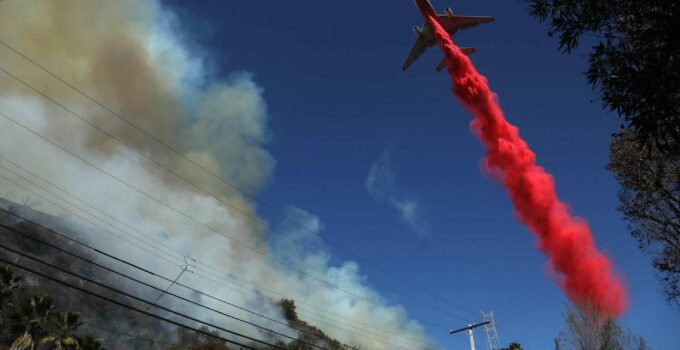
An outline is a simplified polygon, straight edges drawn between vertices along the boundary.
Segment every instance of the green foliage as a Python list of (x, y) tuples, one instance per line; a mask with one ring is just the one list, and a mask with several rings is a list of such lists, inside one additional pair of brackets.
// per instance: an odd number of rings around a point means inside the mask
[(680, 303), (680, 56), (680, 2), (671, 0), (650, 0), (644, 1), (622, 0), (530, 0), (530, 13), (541, 21), (549, 22), (548, 35), (558, 35), (560, 48), (570, 53), (584, 41), (594, 44), (588, 53), (589, 65), (586, 74), (589, 83), (594, 87), (599, 87), (604, 105), (618, 113), (626, 121), (622, 131), (611, 143), (609, 168), (623, 187), (619, 193), (620, 209), (629, 223), (632, 234), (643, 248), (655, 255), (653, 265), (661, 274), (662, 283), (669, 301)]
[(0, 266), (0, 329), (5, 330), (4, 311), (6, 305), (6, 301), (10, 299), (14, 291), (20, 287), (19, 283), (21, 280), (20, 276), (15, 275), (13, 270), (12, 270), (7, 266)]
[(68, 311), (58, 313), (51, 319), (52, 327), (50, 331), (50, 335), (42, 339), (40, 343), (47, 346), (51, 349), (76, 350), (80, 349), (80, 345), (77, 336), (74, 335), (76, 331), (83, 323), (79, 319), (79, 315)]
[(60, 334), (64, 335), (70, 333), (75, 332), (84, 322), (80, 321), (79, 314), (68, 311), (63, 312), (59, 312), (57, 317), (55, 319), (56, 331)]
[(294, 341), (288, 344), (288, 348), (292, 350), (306, 350), (310, 346), (304, 343), (309, 343), (314, 344), (319, 342), (324, 344), (331, 350), (346, 348), (341, 343), (325, 334), (323, 331), (316, 327), (311, 325), (304, 321), (299, 319), (296, 310), (296, 306), (294, 300), (286, 299), (280, 299), (279, 304), (287, 321), (291, 326), (300, 331), (298, 335), (302, 341)]
[(0, 266), (0, 303), (4, 303), (5, 299), (11, 297), (11, 296), (15, 289), (19, 288), (19, 284), (21, 280), (21, 277), (14, 274), (14, 271), (7, 266)]
[(515, 342), (511, 342), (508, 347), (501, 349), (502, 350), (523, 350), (523, 348), (520, 343)]
[(647, 151), (639, 149), (632, 133), (621, 133), (612, 143), (610, 149), (610, 162), (608, 166), (621, 186), (618, 196), (620, 201), (619, 209), (627, 220), (632, 234), (643, 248), (654, 254), (653, 266), (661, 273), (661, 279), (668, 301), (680, 305), (680, 156), (667, 156), (656, 150)]
[[(288, 343), (285, 343), (280, 341), (275, 344), (277, 346), (289, 350), (314, 350), (318, 349), (299, 340), (295, 340)], [(330, 350), (343, 350), (348, 349), (336, 341), (337, 342), (333, 342), (321, 345), (324, 348)], [(266, 347), (261, 350), (273, 350), (278, 349), (273, 347)], [(305, 340), (306, 343), (310, 341)]]
[(82, 338), (77, 335), (77, 331), (83, 323), (77, 313), (56, 310), (53, 299), (49, 297), (34, 295), (24, 298), (13, 292), (20, 288), (20, 276), (15, 276), (13, 270), (5, 266), (0, 266), (0, 292), (2, 296), (1, 303), (2, 310), (9, 314), (2, 325), (2, 334), (0, 348), (4, 345), (11, 343), (11, 349), (16, 350), (32, 349), (51, 350), (103, 350), (103, 343), (89, 336)]
[[(167, 348), (167, 350), (229, 350), (230, 348), (225, 342), (210, 336), (181, 328), (177, 328), (176, 339), (173, 345)], [(202, 331), (207, 332), (214, 335), (218, 335), (218, 333), (210, 330), (206, 327), (200, 327)]]
[(106, 350), (103, 346), (103, 342), (90, 336), (86, 336), (82, 338), (78, 338), (78, 342), (80, 346), (80, 350)]
[(26, 343), (35, 344), (37, 340), (47, 336), (49, 331), (49, 322), (54, 308), (53, 299), (34, 295), (16, 305), (12, 305), (12, 313), (10, 314), (11, 328), (13, 332), (19, 334), (15, 343), (20, 341)]
[[(10, 343), (13, 350), (104, 350), (102, 342), (90, 336), (78, 335), (80, 327), (84, 324), (78, 313), (56, 310), (53, 298), (35, 295), (26, 298), (14, 292), (21, 288), (20, 279), (9, 267), (0, 266), (0, 292), (2, 296), (2, 309), (7, 311), (9, 316), (2, 328), (2, 339), (0, 339), (0, 348), (6, 348)], [(276, 347), (292, 350), (311, 350), (316, 348), (309, 344), (315, 344), (330, 350), (346, 350), (348, 347), (333, 339), (317, 328), (298, 318), (294, 300), (283, 299), (279, 303), (282, 312), (290, 325), (299, 331), (299, 339), (288, 342), (277, 341)], [(165, 350), (236, 350), (225, 342), (205, 334), (178, 327), (174, 343)], [(204, 326), (201, 330), (213, 335), (219, 334)], [(263, 350), (273, 350), (264, 346)]]
[(669, 0), (650, 0), (644, 1), (622, 0), (529, 0), (531, 14), (541, 21), (549, 22), (548, 36), (558, 36), (560, 48), (567, 52), (573, 52), (584, 38), (595, 42), (589, 53), (589, 67), (586, 72), (587, 81), (594, 87), (599, 87), (604, 106), (615, 111), (625, 120), (626, 126), (647, 149), (656, 148), (666, 154), (680, 154), (680, 65), (680, 2)]
[(289, 299), (281, 299), (279, 303), (280, 306), (283, 312), (285, 319), (290, 322), (293, 321), (298, 321), (298, 318), (296, 310), (296, 306), (294, 301)]
[[(298, 318), (295, 302), (289, 299), (282, 299), (278, 303), (287, 322), (296, 329), (300, 330), (298, 335), (299, 339), (288, 342), (278, 341), (275, 345), (279, 348), (291, 350), (313, 350), (318, 349), (308, 344), (317, 344), (329, 350), (346, 350), (348, 348), (336, 340), (331, 338), (319, 329)], [(223, 342), (203, 334), (178, 328), (175, 341), (172, 346), (167, 347), (166, 350), (226, 350), (231, 349), (227, 344)], [(262, 350), (273, 350), (278, 348), (273, 347), (263, 347)], [(203, 327), (202, 330), (208, 332), (209, 328)], [(217, 333), (210, 332), (212, 335)]]
[(617, 320), (601, 316), (591, 307), (587, 305), (577, 306), (568, 306), (565, 318), (566, 328), (555, 341), (555, 350), (652, 350), (647, 345), (643, 338), (632, 335), (630, 331), (623, 331), (616, 321)]

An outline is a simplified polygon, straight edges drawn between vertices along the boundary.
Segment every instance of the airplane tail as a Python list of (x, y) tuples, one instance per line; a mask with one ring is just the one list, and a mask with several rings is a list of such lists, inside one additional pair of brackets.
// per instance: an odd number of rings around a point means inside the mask
[[(447, 67), (447, 63), (446, 58), (443, 58), (441, 62), (437, 65), (436, 69), (438, 72), (441, 71)], [(466, 48), (460, 48), (463, 53), (467, 55), (469, 55), (477, 51), (476, 50), (475, 48), (468, 47), (464, 47)]]

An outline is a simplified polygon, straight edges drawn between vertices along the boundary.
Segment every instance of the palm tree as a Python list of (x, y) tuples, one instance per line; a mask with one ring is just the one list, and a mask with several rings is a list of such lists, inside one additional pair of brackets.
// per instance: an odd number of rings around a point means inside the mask
[[(10, 302), (13, 292), (20, 287), (21, 277), (14, 274), (13, 270), (6, 266), (0, 266), (0, 348), (7, 349), (6, 344), (11, 341), (10, 350), (44, 349), (55, 350), (105, 350), (101, 341), (89, 336), (82, 337), (76, 336), (76, 332), (83, 323), (80, 319), (79, 314), (68, 311), (58, 313), (54, 308), (53, 299), (34, 295), (20, 303)], [(10, 317), (4, 317), (6, 313)]]
[(50, 350), (79, 350), (81, 347), (76, 336), (74, 334), (77, 329), (84, 323), (79, 320), (79, 314), (67, 311), (65, 312), (60, 312), (56, 317), (52, 317), (51, 323), (53, 327), (52, 335), (47, 336), (40, 341), (41, 344), (48, 345)]
[(516, 342), (511, 342), (508, 347), (500, 350), (523, 350), (523, 348), (520, 344)]
[(13, 328), (17, 332), (22, 332), (20, 336), (12, 343), (10, 350), (19, 350), (34, 349), (36, 345), (36, 341), (47, 335), (49, 326), (48, 322), (52, 314), (54, 306), (52, 298), (49, 298), (32, 295), (29, 300), (18, 305), (12, 305), (15, 309), (12, 315), (14, 322)]
[(3, 311), (5, 306), (6, 301), (10, 298), (14, 290), (20, 287), (19, 283), (22, 277), (14, 275), (14, 271), (7, 266), (0, 266), (0, 329), (5, 329), (5, 324), (3, 315)]
[(90, 336), (87, 336), (83, 338), (78, 338), (79, 348), (79, 350), (106, 350), (103, 346), (103, 342), (94, 338)]
[(20, 287), (19, 283), (22, 277), (14, 275), (13, 270), (7, 266), (0, 266), (0, 303), (4, 304), (4, 299), (9, 298), (14, 290)]

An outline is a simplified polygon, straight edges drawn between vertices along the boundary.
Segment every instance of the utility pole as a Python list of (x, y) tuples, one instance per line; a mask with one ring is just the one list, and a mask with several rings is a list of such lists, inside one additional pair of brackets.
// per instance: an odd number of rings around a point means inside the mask
[[(179, 266), (181, 270), (177, 277), (173, 280), (163, 292), (159, 294), (157, 298), (154, 300), (153, 304), (155, 304), (169, 291), (171, 287), (175, 285), (181, 276), (186, 272), (194, 273), (191, 269), (194, 266), (190, 264), (196, 261), (189, 256), (185, 256), (184, 259), (185, 264), (180, 266)], [(116, 334), (111, 341), (111, 343), (115, 342), (122, 334)], [(144, 311), (147, 312), (154, 306), (148, 305)]]
[[(181, 276), (187, 271), (192, 273), (194, 272), (189, 269), (192, 267), (191, 263), (196, 261), (189, 256), (185, 256), (184, 258), (185, 264), (180, 266), (181, 270), (181, 271), (172, 283), (155, 299), (153, 303), (155, 304), (169, 291), (171, 287), (175, 285)], [(149, 311), (152, 306), (148, 305), (145, 311)]]
[(491, 322), (487, 320), (479, 323), (471, 324), (467, 326), (459, 329), (452, 330), (451, 329), (450, 334), (460, 333), (459, 332), (467, 331), (469, 338), (470, 342), (471, 350), (476, 350), (475, 346), (473, 330), (474, 329), (478, 327), (484, 326), (490, 323)]

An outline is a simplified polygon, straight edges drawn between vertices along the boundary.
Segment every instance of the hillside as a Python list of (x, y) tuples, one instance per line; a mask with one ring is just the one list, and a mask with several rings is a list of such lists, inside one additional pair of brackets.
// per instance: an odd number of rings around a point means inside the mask
[[(104, 250), (99, 251), (88, 248), (86, 234), (91, 228), (0, 198), (0, 231), (2, 238), (0, 258), (9, 263), (0, 263), (4, 267), (8, 266), (11, 272), (5, 271), (2, 288), (7, 291), (8, 273), (20, 278), (19, 288), (7, 293), (3, 301), (2, 346), (6, 348), (26, 332), (21, 313), (20, 304), (31, 305), (32, 296), (42, 297), (50, 306), (40, 326), (34, 325), (32, 329), (42, 328), (43, 333), (37, 332), (34, 342), (40, 343), (39, 339), (53, 339), (53, 333), (63, 332), (61, 338), (66, 339), (72, 335), (74, 339), (98, 339), (107, 349), (161, 349), (166, 350), (189, 349), (237, 349), (220, 338), (232, 340), (260, 349), (304, 349), (323, 348), (331, 350), (347, 348), (325, 334), (322, 330), (299, 319), (292, 300), (270, 301), (280, 307), (279, 315), (271, 315), (271, 320), (280, 315), (288, 323), (287, 338), (272, 333), (265, 339), (274, 346), (262, 345), (180, 317), (170, 311), (191, 314), (187, 309), (177, 310), (172, 296), (142, 285), (137, 285), (110, 271), (121, 271), (121, 262), (106, 256)], [(79, 321), (73, 328), (64, 331), (59, 314), (66, 311), (76, 313)], [(234, 319), (210, 319), (226, 331), (240, 321)], [(144, 312), (171, 320), (198, 330), (193, 331), (144, 314)], [(114, 291), (119, 290), (142, 300), (158, 302), (161, 308), (154, 307)], [(41, 277), (23, 268), (46, 274)], [(201, 301), (200, 295), (195, 294), (192, 300)], [(43, 343), (43, 348), (52, 348)], [(94, 283), (84, 280), (91, 279)]]

